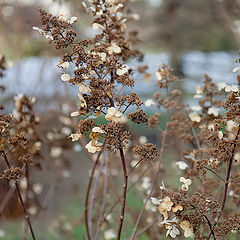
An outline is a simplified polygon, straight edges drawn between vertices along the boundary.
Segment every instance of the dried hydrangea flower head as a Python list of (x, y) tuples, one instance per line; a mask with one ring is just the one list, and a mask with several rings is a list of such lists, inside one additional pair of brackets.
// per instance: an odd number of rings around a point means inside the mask
[[(96, 30), (96, 36), (91, 39), (79, 39), (72, 27), (75, 18), (68, 19), (64, 16), (53, 16), (47, 13), (43, 10), (40, 11), (43, 28), (41, 30), (37, 29), (41, 34), (50, 39), (50, 43), (54, 43), (56, 49), (70, 47), (68, 53), (64, 54), (58, 65), (62, 72), (61, 81), (72, 84), (78, 87), (80, 94), (78, 94), (79, 107), (77, 111), (71, 113), (71, 116), (76, 117), (80, 116), (79, 129), (70, 135), (73, 141), (78, 141), (80, 138), (85, 136), (91, 139), (85, 146), (86, 150), (90, 153), (101, 153), (104, 148), (114, 152), (119, 151), (124, 174), (123, 200), (126, 198), (126, 186), (127, 178), (124, 154), (123, 149), (125, 149), (130, 141), (131, 136), (127, 128), (127, 118), (124, 114), (134, 104), (138, 109), (135, 113), (128, 115), (133, 122), (147, 124), (148, 120), (146, 115), (143, 111), (139, 109), (142, 103), (135, 92), (124, 95), (123, 90), (128, 87), (132, 88), (135, 84), (132, 75), (133, 70), (125, 62), (131, 58), (138, 57), (142, 57), (142, 54), (133, 47), (133, 43), (138, 41), (136, 33), (126, 32), (127, 21), (139, 18), (127, 11), (124, 11), (127, 1), (114, 1), (93, 1), (83, 2), (82, 4), (88, 14), (92, 15), (94, 19), (92, 23), (93, 30)], [(120, 238), (125, 206), (124, 202), (122, 209), (117, 240)], [(96, 123), (100, 115), (105, 115), (104, 117), (107, 122), (99, 126)], [(74, 73), (70, 74), (69, 68), (74, 66)], [(89, 233), (87, 225), (87, 235)]]

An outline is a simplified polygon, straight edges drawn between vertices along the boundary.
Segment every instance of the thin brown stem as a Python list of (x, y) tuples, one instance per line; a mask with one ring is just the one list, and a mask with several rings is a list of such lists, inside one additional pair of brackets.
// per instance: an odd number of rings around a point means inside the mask
[[(23, 208), (26, 221), (27, 221), (28, 225), (29, 228), (32, 236), (32, 239), (34, 240), (36, 239), (35, 236), (32, 226), (30, 218), (24, 202), (23, 200), (19, 186), (17, 182), (15, 182), (15, 185), (17, 192), (19, 200)], [(3, 156), (6, 163), (9, 169), (11, 169), (11, 166), (6, 154), (5, 154), (4, 150), (1, 155)]]
[[(145, 227), (143, 229), (136, 233), (135, 237), (139, 237), (141, 235), (145, 232), (155, 224), (158, 222), (161, 217), (160, 215)], [(127, 240), (129, 240), (128, 238)]]
[(117, 240), (120, 240), (122, 229), (122, 227), (124, 219), (125, 210), (126, 202), (127, 188), (128, 178), (126, 164), (124, 156), (124, 153), (122, 148), (119, 149), (120, 153), (121, 161), (123, 172), (124, 181), (123, 190), (122, 198), (121, 211), (120, 219), (118, 229)]
[(124, 84), (120, 89), (118, 93), (117, 94), (118, 97), (119, 95), (124, 88), (125, 86)]
[(132, 103), (129, 103), (126, 107), (124, 111), (123, 110), (123, 115), (125, 113), (127, 109), (131, 106)]
[(129, 176), (134, 169), (144, 160), (142, 159), (140, 160), (131, 168), (127, 174)]
[[(118, 201), (117, 202), (117, 203), (121, 202), (122, 196), (120, 196), (117, 190), (118, 188), (114, 183), (113, 185), (113, 180), (112, 182), (110, 178), (108, 182), (109, 186), (113, 192), (113, 193), (116, 197)], [(124, 211), (128, 211), (129, 216), (130, 215), (132, 219), (135, 219), (135, 215), (131, 208), (131, 206), (130, 208), (126, 202), (126, 208), (125, 206), (126, 210)], [(128, 194), (128, 190), (127, 188), (127, 192)]]
[[(227, 194), (228, 190), (230, 177), (233, 163), (234, 159), (234, 154), (237, 147), (237, 144), (240, 133), (240, 126), (238, 126), (237, 136), (236, 137), (231, 154), (231, 157), (228, 163), (228, 165), (226, 171), (226, 177), (224, 181), (224, 188), (223, 199), (221, 209), (222, 213), (223, 213), (226, 203), (227, 198)], [(215, 220), (215, 222), (214, 227), (218, 221), (220, 217), (220, 215), (218, 215)], [(210, 239), (211, 233), (210, 233), (207, 239)]]
[(194, 138), (195, 138), (198, 149), (202, 148), (200, 147), (200, 143), (194, 128), (192, 125), (192, 131)]
[(86, 232), (88, 240), (91, 240), (92, 238), (91, 234), (90, 236), (89, 225), (89, 219), (88, 206), (90, 193), (93, 180), (96, 169), (101, 155), (105, 148), (105, 142), (101, 150), (98, 155), (93, 167), (91, 171), (91, 172), (88, 184), (87, 191), (85, 198), (85, 203), (84, 208), (85, 206), (85, 222)]
[(214, 239), (215, 240), (216, 240), (215, 234), (213, 230), (213, 226), (210, 221), (208, 217), (204, 214), (199, 211), (199, 209), (192, 204), (190, 204), (197, 212), (205, 218), (209, 226), (210, 231), (210, 233), (211, 231), (210, 236), (212, 235)]
[(238, 139), (240, 132), (240, 126), (238, 126), (238, 130), (236, 139), (235, 140), (233, 148), (231, 154), (231, 159), (230, 159), (228, 164), (226, 176), (225, 183), (223, 199), (222, 204), (221, 210), (223, 213), (224, 209), (226, 202), (228, 189), (230, 176), (231, 174), (232, 167), (234, 159), (234, 155), (237, 145)]
[(100, 178), (102, 174), (104, 167), (104, 161), (101, 161), (100, 164), (99, 169), (97, 173), (96, 179), (94, 184), (93, 189), (90, 200), (89, 218), (89, 230), (91, 237), (92, 235), (92, 231), (93, 233), (92, 228), (93, 216), (93, 212), (96, 196), (97, 191), (100, 180)]
[(215, 175), (221, 180), (224, 182), (225, 182), (225, 179), (222, 177), (217, 173), (211, 169), (207, 167), (205, 167), (207, 170), (211, 172)]
[(102, 79), (103, 79), (108, 75), (110, 71), (113, 71), (110, 69), (107, 71), (106, 72), (103, 76)]
[(140, 222), (142, 216), (145, 209), (145, 207), (151, 196), (153, 192), (155, 186), (157, 182), (159, 174), (160, 174), (161, 166), (163, 155), (166, 140), (167, 132), (167, 128), (163, 133), (162, 140), (162, 144), (160, 152), (158, 167), (158, 168), (153, 181), (153, 184), (149, 193), (139, 214), (138, 218), (136, 223), (132, 234), (130, 238), (130, 240), (134, 240), (134, 239), (136, 235), (138, 226)]
[[(132, 184), (127, 190), (127, 193), (131, 191), (136, 185), (138, 183), (139, 183), (142, 178), (145, 174), (150, 168), (149, 165), (142, 173), (139, 177), (137, 181)], [(121, 199), (120, 196), (112, 205), (111, 207), (105, 215), (104, 219), (102, 220), (101, 224), (106, 220), (106, 216), (107, 216), (112, 213), (112, 212), (118, 204)]]
[(108, 186), (108, 164), (106, 160), (104, 159), (105, 164), (104, 168), (105, 166), (104, 177), (104, 183), (102, 199), (102, 205), (98, 221), (96, 233), (95, 240), (98, 240), (99, 238), (99, 234), (100, 232), (102, 219), (104, 218), (104, 213), (106, 205), (106, 197)]

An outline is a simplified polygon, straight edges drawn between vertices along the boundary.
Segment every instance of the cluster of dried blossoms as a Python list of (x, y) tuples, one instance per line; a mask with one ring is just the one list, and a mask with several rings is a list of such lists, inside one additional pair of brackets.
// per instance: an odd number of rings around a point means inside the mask
[[(1, 160), (0, 167), (0, 189), (1, 187), (0, 200), (1, 204), (0, 213), (1, 217), (18, 217), (24, 214), (33, 239), (35, 239), (35, 235), (29, 216), (42, 217), (47, 208), (51, 199), (50, 192), (54, 193), (53, 183), (49, 184), (46, 197), (43, 197), (44, 188), (48, 185), (38, 180), (34, 177), (36, 172), (42, 169), (43, 164), (42, 160), (51, 158), (55, 160), (54, 165), (57, 177), (53, 176), (53, 182), (56, 182), (54, 178), (58, 179), (67, 175), (67, 160), (62, 156), (64, 150), (72, 149), (72, 145), (70, 141), (68, 145), (66, 141), (72, 130), (72, 120), (63, 114), (59, 116), (59, 123), (55, 123), (55, 127), (46, 127), (46, 123), (40, 120), (40, 116), (35, 113), (34, 109), (36, 101), (35, 97), (28, 97), (23, 94), (20, 94), (14, 97), (15, 106), (11, 114), (6, 114), (2, 103), (0, 107), (0, 156)], [(3, 77), (6, 64), (3, 57), (1, 57), (0, 66), (0, 76)], [(50, 132), (48, 128), (52, 128)], [(44, 146), (44, 151), (41, 151)]]
[[(41, 145), (34, 127), (40, 120), (34, 115), (33, 110), (34, 98), (28, 98), (24, 95), (20, 95), (15, 98), (15, 107), (13, 115), (7, 115), (3, 112), (4, 108), (1, 104), (0, 123), (0, 154), (2, 161), (0, 167), (3, 172), (0, 176), (1, 182), (1, 198), (11, 198), (15, 191), (9, 182), (14, 185), (21, 205), (33, 239), (35, 239), (35, 237), (28, 212), (36, 201), (36, 197), (35, 192), (30, 183), (30, 176), (29, 167), (35, 164), (38, 157)], [(26, 186), (23, 193), (21, 188), (19, 185), (19, 181), (25, 177), (26, 179)], [(17, 211), (19, 203), (15, 201), (15, 211)], [(1, 78), (3, 74), (2, 70), (6, 69), (2, 67), (3, 62), (2, 60), (1, 69)], [(29, 198), (30, 191), (32, 192), (33, 196)], [(1, 215), (3, 211), (5, 208), (1, 209)], [(26, 204), (30, 207), (27, 210)]]
[[(111, 222), (109, 214), (104, 214), (105, 206), (101, 209), (94, 233), (93, 226), (92, 205), (89, 208), (89, 199), (91, 192), (93, 200), (98, 193), (90, 190), (97, 170), (109, 165), (102, 156), (107, 153), (117, 154), (119, 150), (124, 182), (120, 218), (117, 235), (113, 229), (106, 230), (104, 235), (106, 239), (116, 238), (120, 240), (125, 210), (128, 178), (132, 170), (128, 171), (128, 164), (137, 172), (136, 176), (142, 181), (141, 189), (144, 201), (144, 206), (137, 219), (131, 240), (138, 236), (137, 229), (141, 222), (144, 209), (148, 210), (149, 227), (143, 227), (151, 239), (153, 233), (149, 229), (154, 224), (152, 211), (158, 210), (160, 215), (157, 219), (160, 225), (165, 227), (167, 231), (166, 235), (174, 238), (181, 234), (180, 228), (184, 237), (193, 236), (197, 239), (226, 239), (231, 232), (240, 230), (240, 215), (234, 213), (234, 208), (227, 205), (227, 199), (231, 199), (238, 207), (239, 201), (239, 175), (234, 167), (239, 161), (240, 155), (239, 150), (239, 112), (240, 108), (239, 99), (239, 87), (235, 85), (228, 85), (224, 83), (214, 84), (210, 77), (205, 76), (204, 87), (197, 86), (194, 99), (199, 99), (198, 105), (188, 107), (182, 103), (182, 95), (181, 91), (172, 87), (174, 83), (178, 84), (178, 79), (172, 75), (172, 69), (163, 64), (156, 73), (157, 84), (161, 90), (153, 96), (161, 112), (154, 115), (149, 118), (141, 108), (142, 102), (135, 92), (124, 94), (125, 87), (134, 87), (134, 81), (132, 77), (133, 70), (126, 65), (127, 61), (134, 57), (141, 57), (141, 53), (134, 49), (133, 45), (137, 40), (135, 32), (126, 34), (126, 22), (137, 17), (125, 10), (126, 1), (110, 0), (102, 1), (95, 1), (83, 2), (83, 6), (89, 14), (94, 16), (92, 27), (98, 32), (93, 39), (79, 40), (72, 24), (78, 19), (74, 17), (69, 19), (64, 16), (55, 17), (40, 9), (43, 29), (33, 27), (48, 39), (50, 43), (54, 43), (56, 49), (68, 48), (67, 52), (62, 58), (58, 66), (62, 69), (61, 80), (77, 86), (79, 90), (78, 97), (80, 107), (70, 114), (74, 117), (80, 116), (78, 127), (70, 136), (74, 142), (84, 138), (89, 139), (85, 147), (89, 153), (98, 153), (91, 174), (85, 204), (85, 221), (88, 239), (98, 238), (102, 224)], [(173, 147), (176, 143), (175, 154), (181, 156), (181, 161), (175, 162), (182, 172), (180, 179), (181, 187), (175, 190), (161, 186), (159, 191), (156, 187), (161, 171), (165, 174), (162, 168), (163, 152), (165, 151), (166, 137)], [(162, 138), (160, 154), (155, 145), (145, 142), (134, 148), (131, 144), (133, 140), (127, 122), (128, 118), (134, 124), (143, 124), (160, 130)], [(157, 158), (159, 165), (149, 173), (149, 177), (141, 177), (139, 164), (149, 170), (149, 163)], [(126, 151), (129, 147), (135, 157), (134, 161), (128, 163), (126, 157)], [(138, 71), (145, 74), (145, 78), (148, 82), (152, 76), (146, 72), (147, 66), (138, 67)], [(160, 116), (166, 116), (167, 122), (165, 129), (159, 129)], [(130, 106), (137, 108), (135, 112), (124, 115)], [(144, 103), (147, 107), (156, 104), (151, 98)], [(98, 119), (104, 116), (105, 120), (103, 124), (98, 124)], [(149, 198), (157, 208), (153, 207), (149, 203)], [(158, 228), (155, 232), (161, 234), (162, 230)], [(224, 102), (225, 91), (228, 95)]]
[[(196, 86), (196, 93), (193, 98), (198, 100), (198, 105), (194, 105), (190, 107), (183, 105), (180, 100), (181, 92), (177, 90), (171, 90), (170, 82), (178, 79), (171, 77), (171, 70), (163, 65), (156, 74), (160, 88), (166, 90), (167, 97), (160, 92), (155, 94), (159, 108), (164, 107), (171, 118), (166, 125), (169, 137), (174, 137), (177, 141), (181, 140), (182, 144), (177, 143), (176, 155), (180, 155), (182, 160), (175, 163), (183, 173), (185, 177), (180, 177), (180, 181), (182, 185), (179, 189), (174, 191), (164, 186), (160, 187), (160, 198), (152, 198), (152, 203), (159, 206), (157, 208), (164, 220), (160, 224), (164, 226), (167, 230), (167, 234), (174, 238), (181, 234), (179, 229), (184, 230), (184, 236), (187, 237), (193, 235), (195, 239), (228, 239), (229, 234), (233, 232), (240, 232), (240, 215), (236, 211), (239, 195), (238, 184), (236, 184), (239, 178), (237, 171), (237, 166), (239, 163), (239, 147), (240, 121), (239, 112), (240, 108), (239, 93), (239, 74), (237, 77), (238, 85), (228, 85), (224, 83), (215, 84), (209, 76), (205, 75), (204, 86)], [(236, 203), (236, 208), (231, 204)], [(154, 121), (158, 122), (155, 116)], [(233, 71), (238, 71), (235, 67)], [(229, 202), (227, 205), (227, 198)]]

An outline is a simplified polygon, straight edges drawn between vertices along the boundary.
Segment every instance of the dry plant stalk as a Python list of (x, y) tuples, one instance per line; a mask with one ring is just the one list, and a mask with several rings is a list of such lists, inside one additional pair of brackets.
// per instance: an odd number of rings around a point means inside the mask
[[(36, 118), (27, 110), (30, 110), (33, 103), (34, 103), (33, 99), (28, 98), (22, 95), (16, 99), (16, 103), (15, 116), (10, 116), (3, 113), (0, 114), (0, 123), (1, 121), (0, 130), (1, 134), (0, 143), (0, 155), (4, 160), (7, 167), (4, 172), (0, 177), (0, 179), (7, 180), (13, 182), (15, 186), (19, 200), (24, 212), (25, 218), (29, 228), (33, 240), (37, 239), (36, 238), (33, 229), (29, 214), (25, 203), (22, 196), (18, 181), (24, 177), (24, 170), (28, 165), (33, 163), (30, 153), (32, 150), (32, 155), (36, 154), (34, 142), (30, 143), (25, 136), (25, 130), (29, 128), (37, 122)], [(31, 119), (25, 126), (21, 126), (20, 122), (24, 121), (22, 117), (24, 114), (26, 118), (29, 114), (31, 114)], [(7, 155), (13, 155), (18, 160), (14, 163), (18, 165), (12, 167)], [(1, 72), (0, 77), (3, 77), (3, 70), (5, 70), (5, 62), (2, 56), (0, 67)], [(36, 137), (34, 132), (30, 135), (31, 141)], [(27, 111), (23, 112), (23, 106), (26, 106)], [(5, 109), (1, 104), (1, 110)], [(6, 149), (8, 151), (6, 154)]]

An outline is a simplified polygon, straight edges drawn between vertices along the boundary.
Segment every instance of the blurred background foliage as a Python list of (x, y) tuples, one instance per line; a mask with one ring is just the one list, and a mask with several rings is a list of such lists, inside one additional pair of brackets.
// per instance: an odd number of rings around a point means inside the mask
[[(227, 50), (236, 50), (238, 44), (234, 35), (238, 33), (239, 25), (238, 17), (240, 4), (238, 0), (140, 0), (130, 1), (129, 8), (140, 16), (140, 20), (131, 24), (130, 28), (138, 30), (140, 34), (141, 46), (145, 52), (155, 52), (162, 51), (171, 53), (173, 57), (172, 61), (174, 65), (178, 56), (184, 52), (192, 50), (208, 51)], [(85, 13), (79, 0), (64, 1), (60, 0), (0, 0), (0, 27), (1, 31), (0, 40), (0, 52), (5, 54), (8, 59), (18, 59), (30, 56), (53, 55), (57, 54), (52, 48), (48, 46), (47, 42), (32, 31), (32, 26), (39, 25), (39, 18), (38, 9), (43, 7), (54, 14), (64, 11), (79, 17), (77, 28), (84, 37), (91, 35), (90, 20)]]

